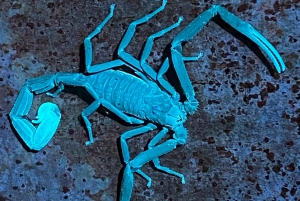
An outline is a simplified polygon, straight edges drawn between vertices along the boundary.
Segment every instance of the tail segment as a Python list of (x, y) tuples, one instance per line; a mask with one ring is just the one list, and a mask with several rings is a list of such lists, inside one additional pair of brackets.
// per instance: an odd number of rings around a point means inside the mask
[[(61, 118), (61, 114), (58, 106), (50, 102), (44, 103), (39, 107), (38, 111), (38, 115), (35, 120), (29, 120), (25, 117), (29, 112), (33, 102), (33, 93), (42, 93), (47, 91), (56, 86), (55, 79), (56, 75), (48, 75), (28, 80), (21, 90), (17, 98), (9, 115), (11, 119), (13, 125), (15, 129), (25, 143), (31, 150), (35, 150), (39, 151), (49, 142), (54, 135), (58, 127)], [(33, 125), (38, 124), (37, 128)]]

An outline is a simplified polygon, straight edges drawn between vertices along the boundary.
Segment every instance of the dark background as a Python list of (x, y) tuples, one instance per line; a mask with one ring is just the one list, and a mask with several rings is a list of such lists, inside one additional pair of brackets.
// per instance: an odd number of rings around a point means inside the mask
[[(180, 26), (156, 41), (148, 62), (156, 69), (160, 66), (165, 48), (180, 31), (199, 14), (215, 3), (220, 4), (259, 30), (277, 49), (285, 62), (287, 69), (283, 74), (273, 76), (255, 52), (243, 44), (248, 41), (240, 41), (212, 21), (193, 39), (184, 46), (185, 56), (197, 55), (200, 50), (205, 54), (199, 61), (187, 63), (187, 68), (200, 104), (198, 111), (187, 119), (185, 125), (189, 131), (188, 143), (161, 157), (162, 164), (185, 175), (186, 185), (181, 184), (181, 179), (154, 170), (151, 165), (146, 164), (142, 169), (153, 179), (152, 188), (147, 188), (146, 181), (136, 174), (132, 200), (208, 201), (215, 200), (300, 200), (300, 151), (299, 56), (299, 30), (300, 4), (298, 0), (290, 1), (231, 1), (189, 1), (169, 0), (165, 10), (152, 19), (148, 23), (138, 27), (135, 36), (126, 50), (137, 58), (145, 41), (149, 35), (174, 23), (181, 14), (185, 18)], [(117, 140), (122, 133), (136, 127), (129, 126), (103, 115), (101, 110), (92, 114), (89, 118), (93, 125), (94, 135), (99, 138), (93, 145), (86, 147), (87, 133), (79, 117), (82, 111), (91, 101), (83, 90), (68, 88), (58, 98), (52, 99), (43, 95), (36, 96), (32, 109), (29, 116), (33, 118), (38, 107), (45, 101), (55, 102), (62, 111), (62, 120), (54, 137), (41, 152), (29, 152), (16, 135), (11, 126), (8, 115), (21, 88), (27, 79), (57, 72), (84, 72), (82, 43), (84, 39), (108, 15), (110, 4), (116, 3), (115, 14), (103, 30), (93, 41), (95, 63), (105, 62), (111, 60), (119, 42), (130, 22), (143, 16), (160, 6), (162, 1), (124, 1), (120, 0), (68, 1), (1, 1), (0, 5), (0, 130), (0, 200), (100, 200), (107, 201), (116, 200), (122, 163), (119, 153)], [(142, 152), (150, 139), (155, 135), (156, 131), (128, 141), (132, 157)]]

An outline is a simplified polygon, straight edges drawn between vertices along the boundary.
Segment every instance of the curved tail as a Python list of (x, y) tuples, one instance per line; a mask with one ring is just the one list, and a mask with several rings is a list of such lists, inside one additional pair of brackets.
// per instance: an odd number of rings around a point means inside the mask
[[(49, 142), (55, 133), (59, 124), (61, 116), (60, 110), (59, 110), (58, 106), (52, 103), (48, 102), (44, 103), (40, 106), (38, 110), (38, 114), (35, 120), (30, 121), (25, 117), (30, 110), (33, 100), (33, 93), (29, 90), (27, 85), (25, 85), (20, 92), (14, 105), (9, 115), (12, 121), (12, 123), (15, 129), (26, 144), (31, 150), (35, 150), (39, 151)], [(32, 124), (38, 124), (37, 128)]]
[[(29, 120), (26, 117), (28, 114), (32, 105), (33, 99), (33, 94), (37, 94), (46, 93), (48, 96), (55, 97), (64, 89), (64, 84), (72, 86), (83, 86), (87, 82), (86, 78), (83, 74), (77, 73), (56, 73), (58, 74), (46, 75), (37, 78), (33, 78), (28, 80), (21, 90), (18, 96), (10, 113), (10, 117), (13, 125), (16, 130), (20, 136), (26, 144), (30, 149), (39, 151), (49, 142), (55, 133), (58, 127), (60, 121), (61, 115), (60, 111), (57, 105), (49, 102), (43, 104), (39, 107), (38, 111), (38, 115), (35, 120)], [(52, 94), (48, 91), (54, 88), (54, 87), (58, 87), (57, 91)], [(33, 124), (37, 124), (37, 127), (33, 125)]]

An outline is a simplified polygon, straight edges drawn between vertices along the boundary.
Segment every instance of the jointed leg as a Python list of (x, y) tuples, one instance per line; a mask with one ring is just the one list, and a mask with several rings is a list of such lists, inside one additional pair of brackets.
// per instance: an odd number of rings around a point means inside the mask
[(126, 201), (130, 200), (132, 192), (133, 186), (133, 182), (134, 178), (133, 176), (133, 172), (136, 172), (146, 179), (148, 181), (147, 186), (150, 187), (151, 183), (151, 178), (139, 169), (133, 169), (130, 164), (130, 158), (129, 149), (126, 140), (133, 137), (150, 131), (154, 129), (156, 129), (156, 125), (150, 123), (145, 126), (140, 127), (126, 132), (121, 135), (120, 139), (121, 143), (121, 147), (123, 159), (126, 165), (123, 175), (122, 182), (121, 186), (120, 201)]
[[(131, 65), (137, 69), (141, 71), (142, 71), (139, 61), (129, 54), (125, 52), (125, 49), (128, 45), (133, 37), (134, 34), (136, 29), (136, 26), (142, 24), (146, 22), (153, 17), (158, 13), (163, 10), (167, 2), (167, 0), (163, 0), (162, 5), (157, 9), (151, 13), (147, 15), (142, 18), (135, 21), (130, 24), (121, 42), (120, 43), (118, 50), (118, 54), (123, 60)], [(156, 78), (156, 73), (150, 66), (147, 73), (154, 81)]]
[(105, 63), (92, 65), (92, 46), (91, 39), (100, 32), (105, 25), (108, 21), (108, 20), (112, 18), (115, 5), (113, 3), (110, 8), (110, 12), (108, 16), (105, 19), (91, 34), (86, 37), (84, 41), (85, 53), (85, 58), (86, 68), (87, 72), (92, 73), (94, 73), (109, 69), (120, 66), (125, 65), (125, 63), (119, 59), (111, 61)]
[[(175, 100), (179, 101), (179, 95), (176, 91), (163, 77), (163, 76), (167, 71), (169, 68), (169, 60), (170, 59), (166, 58), (163, 63), (161, 67), (158, 72), (157, 77), (158, 82), (166, 89), (168, 93), (172, 95), (172, 96)], [(190, 57), (183, 57), (183, 61), (193, 61), (197, 60), (201, 57), (203, 56), (203, 52), (200, 52), (198, 56)]]
[[(112, 105), (112, 104), (101, 98), (100, 99), (98, 98), (88, 107), (82, 112), (82, 116), (86, 124), (88, 131), (90, 140), (86, 142), (86, 145), (89, 145), (94, 142), (92, 134), (92, 131), (91, 124), (87, 117), (99, 108), (100, 105), (102, 105), (106, 108), (108, 109), (115, 114), (128, 123), (133, 124), (141, 124), (145, 121), (136, 118), (127, 116), (127, 115)], [(88, 91), (91, 91), (91, 89), (89, 90), (88, 88)]]
[[(127, 115), (112, 105), (112, 104), (101, 98), (98, 98), (89, 106), (82, 112), (82, 116), (86, 124), (88, 130), (89, 138), (90, 140), (86, 142), (86, 145), (89, 145), (93, 143), (94, 141), (92, 134), (92, 129), (91, 124), (87, 117), (90, 115), (99, 108), (100, 105), (102, 105), (106, 108), (108, 109), (115, 114), (128, 123), (135, 124), (140, 124), (144, 122), (143, 120), (140, 120), (136, 118), (127, 116)], [(87, 89), (91, 94), (92, 89), (88, 86), (87, 85)]]
[(188, 114), (193, 114), (196, 110), (199, 104), (195, 97), (195, 93), (194, 89), (192, 85), (186, 69), (185, 66), (183, 57), (181, 53), (182, 49), (181, 45), (179, 45), (174, 48), (173, 46), (171, 50), (172, 61), (179, 80), (185, 96), (186, 96), (187, 100), (187, 101), (184, 102), (185, 110), (186, 110)]
[(145, 126), (128, 131), (122, 134), (120, 138), (121, 142), (121, 147), (123, 159), (126, 164), (131, 166), (133, 172), (137, 172), (146, 179), (148, 180), (147, 186), (151, 186), (151, 178), (141, 171), (140, 169), (146, 162), (153, 161), (156, 168), (170, 174), (172, 174), (181, 178), (183, 183), (185, 183), (184, 176), (181, 174), (169, 169), (169, 168), (161, 166), (158, 157), (174, 149), (175, 149), (177, 143), (176, 140), (169, 140), (157, 146), (154, 146), (168, 133), (168, 129), (164, 128), (151, 140), (148, 146), (149, 149), (141, 153), (132, 160), (130, 162), (130, 155), (128, 145), (126, 140), (138, 135), (148, 132), (154, 129), (157, 129), (155, 125), (150, 123)]
[(184, 176), (167, 168), (159, 165), (158, 157), (167, 153), (171, 151), (176, 148), (177, 142), (175, 139), (171, 139), (156, 146), (153, 146), (165, 136), (167, 132), (166, 128), (157, 134), (150, 143), (151, 149), (144, 151), (137, 155), (134, 159), (130, 161), (129, 151), (128, 146), (125, 140), (137, 135), (138, 135), (156, 128), (156, 126), (152, 124), (148, 124), (147, 126), (141, 127), (125, 133), (121, 135), (121, 145), (123, 158), (126, 165), (123, 175), (121, 188), (120, 201), (126, 201), (130, 199), (133, 187), (133, 173), (136, 172), (146, 179), (148, 181), (147, 186), (150, 187), (151, 183), (151, 178), (141, 171), (140, 168), (146, 163), (154, 159), (155, 161), (155, 166), (159, 169), (168, 173), (173, 174), (182, 178), (182, 183), (184, 183)]
[[(152, 70), (153, 72), (153, 70), (146, 61), (149, 56), (153, 46), (154, 42), (155, 39), (160, 37), (164, 35), (168, 32), (177, 27), (178, 27), (183, 19), (184, 18), (180, 17), (177, 22), (170, 26), (150, 36), (147, 40), (143, 51), (142, 54), (140, 63), (143, 70), (145, 72), (150, 75)], [(164, 89), (168, 91), (173, 97), (177, 95), (177, 93), (173, 87), (163, 78), (161, 74), (160, 73), (160, 78), (157, 74), (155, 78), (155, 79), (159, 79), (158, 80)], [(166, 63), (167, 64), (168, 61), (165, 61), (163, 65), (164, 67)]]
[(57, 90), (53, 93), (47, 92), (46, 91), (46, 95), (47, 95), (53, 98), (57, 97), (64, 89), (64, 85), (61, 83), (60, 83)]
[(124, 162), (127, 164), (129, 163), (130, 159), (129, 149), (127, 144), (126, 140), (138, 135), (148, 132), (157, 128), (154, 124), (150, 123), (145, 126), (140, 127), (126, 132), (122, 134), (120, 138), (122, 154)]
[(158, 72), (157, 76), (157, 80), (164, 88), (172, 97), (174, 99), (177, 101), (179, 101), (179, 95), (170, 83), (164, 79), (163, 74), (165, 74), (169, 67), (169, 60), (170, 59), (166, 58), (163, 63), (161, 67)]
[[(196, 98), (195, 97), (195, 93), (194, 89), (192, 85), (186, 69), (185, 66), (184, 61), (188, 60), (186, 59), (188, 58), (192, 58), (193, 61), (196, 57), (183, 57), (181, 53), (182, 49), (181, 44), (176, 47), (171, 49), (171, 53), (173, 65), (176, 72), (185, 96), (186, 96), (187, 100), (187, 101), (184, 102), (185, 110), (186, 110), (188, 114), (193, 114), (196, 110), (197, 109), (199, 104)], [(198, 57), (202, 55), (201, 51)]]
[[(183, 175), (168, 168), (160, 165), (160, 161), (158, 157), (157, 157), (152, 160), (154, 164), (154, 166), (158, 169), (167, 173), (170, 174), (180, 177), (182, 179), (182, 183), (185, 184), (185, 180)], [(167, 134), (168, 130), (166, 128), (162, 128), (164, 129), (158, 133), (150, 142), (148, 146), (148, 148), (149, 150), (153, 149), (158, 142)]]

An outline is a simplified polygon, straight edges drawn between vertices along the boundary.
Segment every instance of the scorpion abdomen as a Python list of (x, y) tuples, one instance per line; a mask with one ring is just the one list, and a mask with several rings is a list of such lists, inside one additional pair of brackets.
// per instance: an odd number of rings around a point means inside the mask
[(122, 71), (114, 70), (108, 70), (97, 74), (89, 76), (89, 82), (99, 96), (99, 98), (103, 98), (110, 103), (120, 110), (126, 113), (139, 117), (143, 119), (147, 119), (147, 112), (144, 111), (147, 106), (145, 108), (145, 97), (149, 96), (149, 93), (155, 91), (156, 93), (160, 93), (165, 95), (167, 94), (157, 87), (150, 85), (145, 81), (136, 76)]

